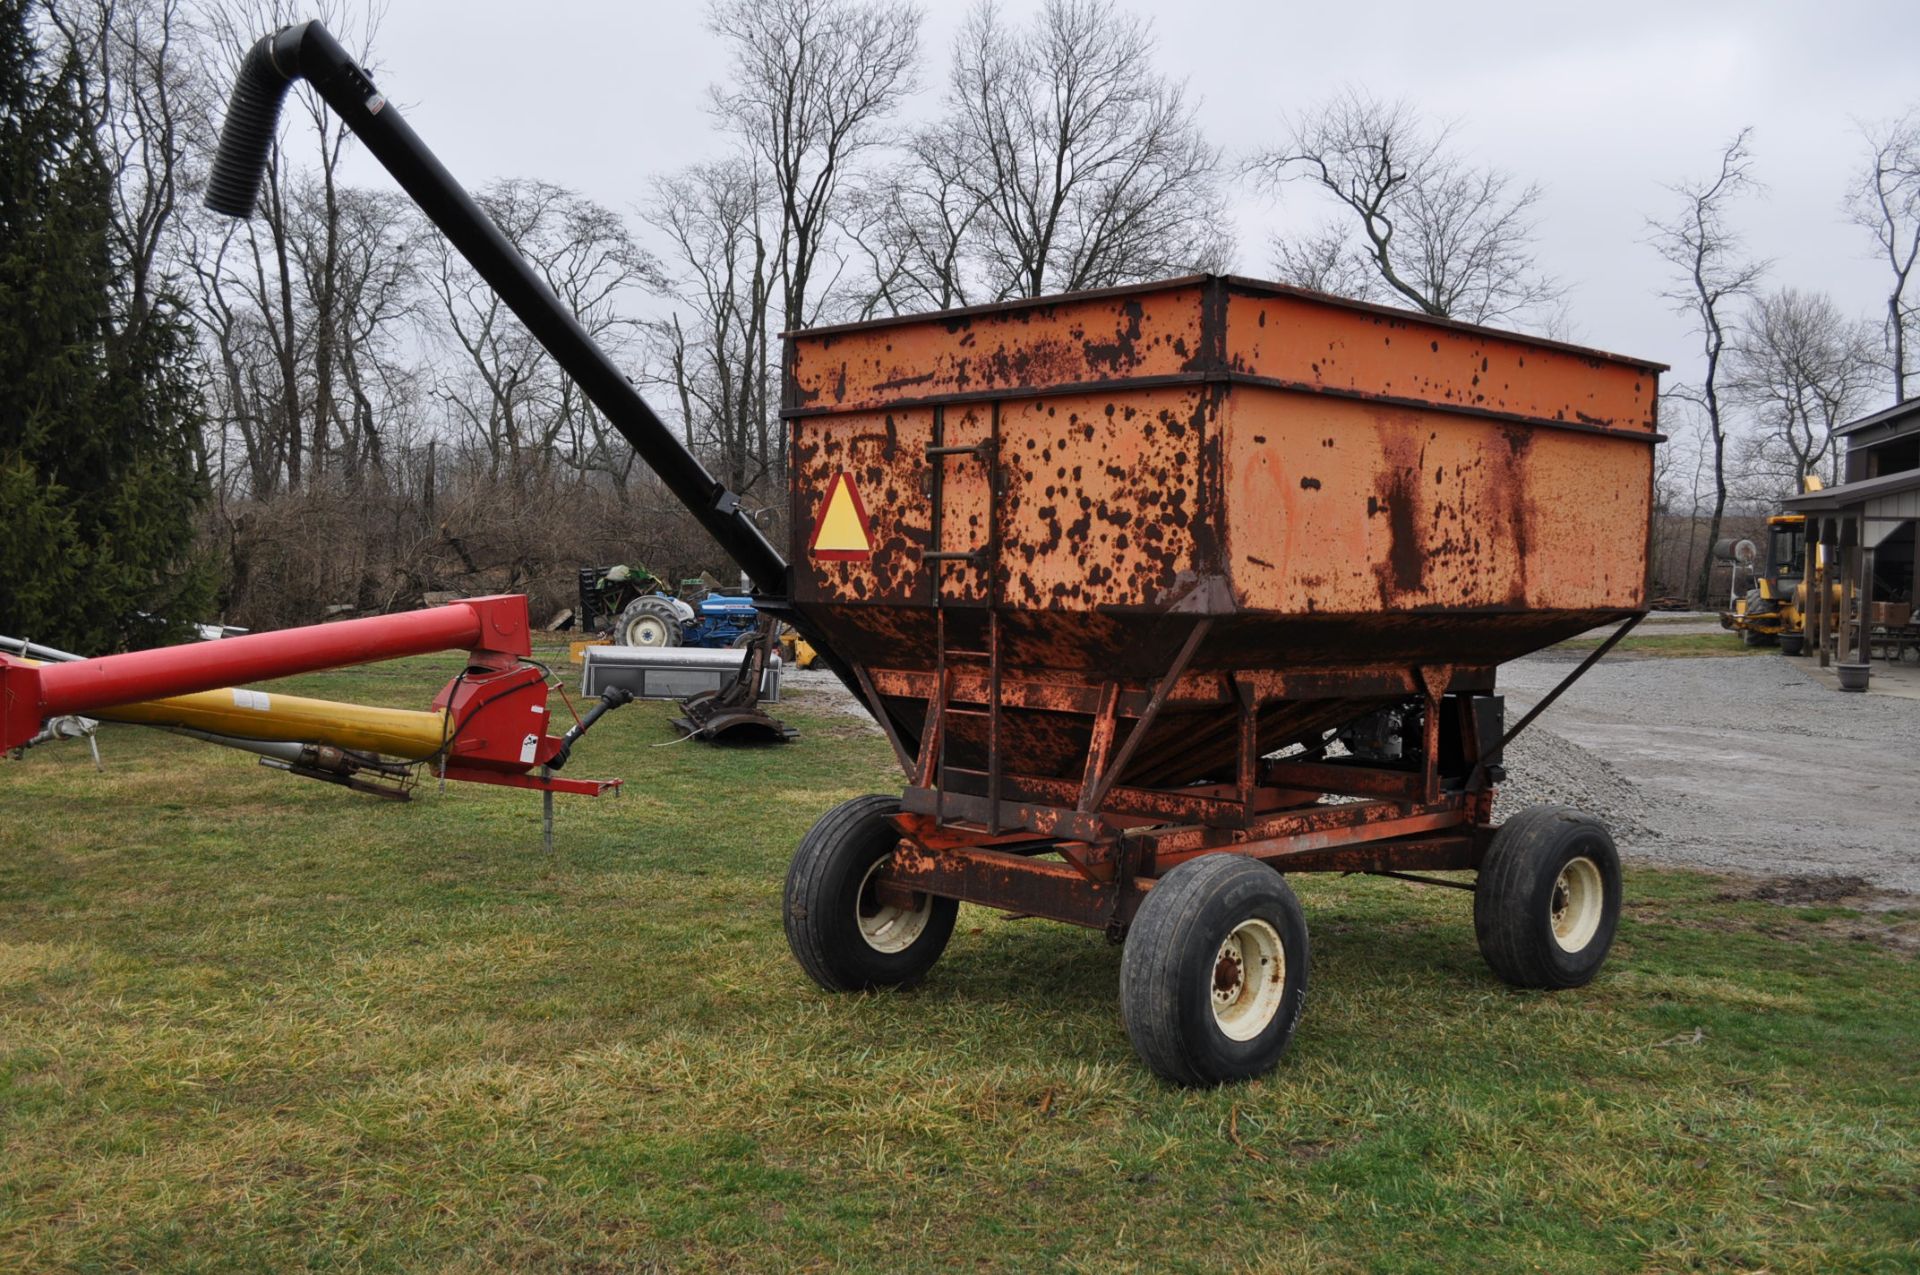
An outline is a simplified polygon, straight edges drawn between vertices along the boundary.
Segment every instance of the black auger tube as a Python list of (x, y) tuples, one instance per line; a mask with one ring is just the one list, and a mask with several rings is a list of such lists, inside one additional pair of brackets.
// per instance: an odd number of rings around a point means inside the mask
[(250, 50), (239, 72), (210, 178), (206, 203), (213, 210), (241, 218), (251, 214), (285, 92), (295, 78), (305, 78), (460, 252), (714, 538), (765, 593), (788, 598), (787, 562), (739, 507), (736, 495), (711, 475), (665, 425), (496, 226), (445, 169), (320, 22), (311, 21), (260, 39)]

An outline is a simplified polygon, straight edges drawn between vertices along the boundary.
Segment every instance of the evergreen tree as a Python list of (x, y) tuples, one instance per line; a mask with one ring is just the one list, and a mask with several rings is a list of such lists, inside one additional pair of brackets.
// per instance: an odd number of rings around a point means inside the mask
[(147, 616), (162, 617), (175, 629), (202, 616), (212, 597), (212, 571), (193, 554), (194, 518), (208, 491), (200, 442), (203, 408), (189, 362), (191, 348), (178, 308), (165, 299), (139, 324), (124, 322), (110, 242), (111, 191), (71, 62), (54, 67), (37, 44), (28, 0), (0, 0), (0, 630), (92, 654), (167, 637)]

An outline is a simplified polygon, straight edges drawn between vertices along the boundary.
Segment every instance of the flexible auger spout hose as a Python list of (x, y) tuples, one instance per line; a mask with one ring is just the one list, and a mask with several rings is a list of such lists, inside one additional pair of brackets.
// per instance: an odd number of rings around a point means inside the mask
[(269, 155), (273, 150), (273, 135), (280, 124), (280, 104), (286, 101), (286, 91), (310, 67), (351, 65), (348, 55), (320, 23), (303, 23), (257, 39), (240, 64), (240, 75), (234, 79), (234, 93), (227, 103), (227, 125), (221, 129), (221, 145), (213, 157), (213, 173), (207, 177), (207, 207), (231, 217), (251, 217)]

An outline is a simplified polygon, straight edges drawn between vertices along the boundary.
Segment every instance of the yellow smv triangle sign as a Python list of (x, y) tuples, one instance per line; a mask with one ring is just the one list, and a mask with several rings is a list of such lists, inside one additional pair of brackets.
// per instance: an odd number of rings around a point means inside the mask
[(870, 558), (872, 550), (867, 514), (849, 474), (843, 471), (836, 474), (830, 485), (815, 526), (810, 546), (810, 554), (817, 559), (834, 560), (864, 560)]

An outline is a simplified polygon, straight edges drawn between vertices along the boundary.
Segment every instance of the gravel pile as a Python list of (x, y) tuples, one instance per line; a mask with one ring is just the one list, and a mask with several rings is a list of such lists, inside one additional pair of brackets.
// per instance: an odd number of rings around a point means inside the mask
[(1660, 839), (1654, 800), (1599, 756), (1535, 723), (1517, 737), (1505, 752), (1506, 781), (1496, 790), (1495, 817), (1501, 822), (1532, 804), (1566, 805), (1605, 821), (1621, 849), (1629, 852)]
[(782, 670), (782, 695), (799, 692), (808, 708), (833, 712), (857, 721), (875, 735), (884, 735), (882, 729), (862, 702), (851, 694), (835, 674), (823, 666), (817, 665), (812, 669), (786, 668)]

